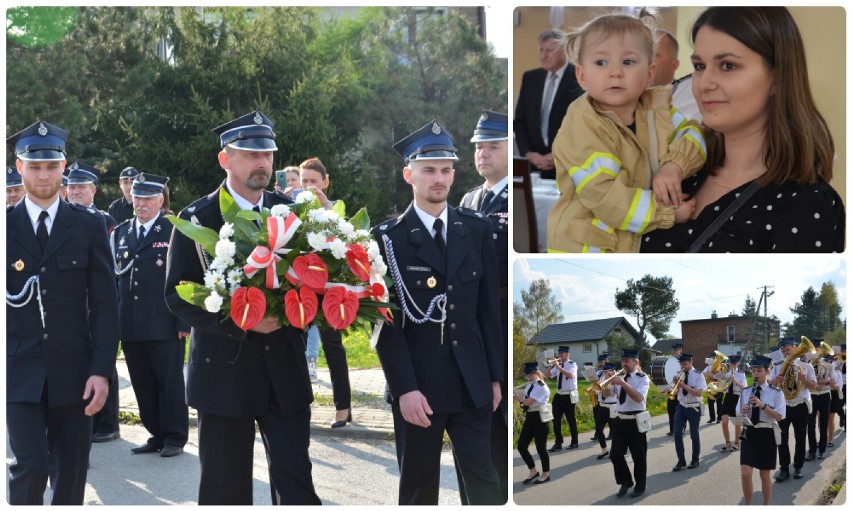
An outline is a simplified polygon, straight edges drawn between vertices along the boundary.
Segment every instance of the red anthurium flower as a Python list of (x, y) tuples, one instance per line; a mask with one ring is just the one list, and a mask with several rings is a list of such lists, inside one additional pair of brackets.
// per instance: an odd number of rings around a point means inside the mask
[(326, 265), (320, 256), (310, 252), (309, 254), (301, 255), (295, 258), (293, 262), (292, 267), (303, 285), (313, 289), (323, 289), (328, 279), (328, 270)]
[(285, 309), (285, 315), (292, 326), (305, 330), (311, 323), (315, 317), (318, 310), (318, 300), (316, 295), (312, 290), (305, 288), (301, 288), (298, 292), (292, 289), (287, 292), (284, 299)]
[(352, 244), (347, 247), (346, 259), (353, 274), (362, 281), (368, 281), (370, 278), (370, 267), (369, 258), (366, 249), (360, 245)]
[(386, 292), (386, 287), (382, 283), (376, 282), (370, 285), (370, 294), (373, 299), (377, 301), (382, 301), (385, 296)]
[(327, 291), (324, 297), (322, 306), (326, 321), (336, 330), (342, 330), (346, 328), (354, 322), (360, 305), (359, 301), (356, 295), (341, 286), (331, 288)]
[(234, 293), (231, 299), (231, 308), (230, 313), (232, 319), (238, 327), (246, 331), (257, 325), (264, 317), (266, 310), (266, 298), (261, 290), (253, 287), (240, 287)]

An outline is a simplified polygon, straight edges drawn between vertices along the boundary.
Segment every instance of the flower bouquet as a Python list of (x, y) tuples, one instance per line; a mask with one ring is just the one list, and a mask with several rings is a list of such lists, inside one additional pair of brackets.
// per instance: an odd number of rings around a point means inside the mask
[(184, 300), (214, 313), (223, 312), (241, 329), (249, 330), (267, 316), (277, 316), (282, 326), (289, 325), (306, 331), (311, 324), (343, 331), (357, 324), (367, 329), (369, 324), (391, 319), (388, 300), (387, 268), (378, 246), (369, 233), (370, 219), (363, 208), (349, 220), (343, 218), (344, 204), (339, 200), (331, 211), (324, 209), (312, 192), (301, 192), (295, 204), (274, 206), (261, 212), (240, 210), (229, 193), (223, 187), (219, 195), (221, 212), (225, 221), (219, 232), (176, 217), (169, 217), (176, 229), (203, 247), (206, 265), (203, 283), (181, 281), (176, 292)]

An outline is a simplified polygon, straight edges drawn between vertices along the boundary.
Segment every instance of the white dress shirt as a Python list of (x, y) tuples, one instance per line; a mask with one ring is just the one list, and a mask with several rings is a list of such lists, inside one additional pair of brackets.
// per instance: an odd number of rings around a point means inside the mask
[[(801, 390), (798, 396), (793, 400), (788, 401), (788, 405), (794, 406), (811, 399), (810, 391), (804, 383), (801, 383)], [(811, 364), (797, 359), (794, 363), (801, 367), (807, 379), (815, 383), (816, 379), (814, 368)], [(781, 367), (783, 363), (773, 365), (768, 381), (772, 382), (780, 372)]]
[(637, 392), (641, 395), (642, 401), (634, 401), (631, 397), (629, 393), (625, 395), (625, 400), (623, 404), (618, 402), (621, 390), (621, 386), (613, 386), (617, 402), (616, 411), (620, 413), (644, 411), (646, 408), (646, 400), (648, 391), (650, 384), (650, 379), (646, 374), (635, 371), (624, 377), (626, 383), (632, 387)]
[[(24, 200), (27, 213), (31, 220), (34, 231), (36, 233), (39, 223), (39, 217), (43, 209), (34, 203), (25, 196)], [(46, 228), (49, 235), (51, 233), (52, 225), (56, 217), (58, 211), (60, 198), (57, 196), (53, 203), (46, 209), (49, 215), (45, 222)]]
[(577, 389), (578, 375), (578, 369), (576, 363), (570, 359), (563, 363), (561, 361), (558, 365), (567, 371), (573, 374), (573, 379), (565, 375), (556, 367), (551, 367), (550, 372), (551, 378), (557, 378), (558, 383), (558, 376), (562, 373), (562, 384), (560, 388), (557, 382), (557, 392), (561, 394), (570, 392)]
[(419, 218), (426, 228), (428, 232), (428, 234), (434, 238), (435, 235), (434, 230), (434, 223), (436, 218), (440, 218), (443, 223), (443, 231), (442, 233), (445, 244), (448, 244), (447, 232), (448, 212), (445, 206), (439, 217), (435, 217), (424, 211), (415, 204), (413, 206), (415, 211)]
[(529, 383), (526, 388), (526, 395), (536, 401), (530, 406), (540, 405), (548, 403), (550, 396), (550, 389), (546, 384), (542, 385), (538, 384), (542, 380), (536, 380)]
[[(703, 390), (707, 388), (706, 382), (703, 376), (693, 369), (690, 369), (684, 377), (684, 383), (694, 388)], [(700, 403), (703, 401), (703, 396), (694, 396), (688, 392), (684, 396), (684, 389), (680, 388), (677, 391), (677, 399), (680, 404), (687, 405), (692, 405)]]
[[(782, 420), (786, 415), (786, 402), (783, 392), (764, 383), (761, 387), (759, 399), (766, 405), (771, 407), (782, 416)], [(742, 408), (749, 404), (749, 400), (752, 394), (753, 386), (744, 389), (737, 404), (737, 416), (742, 416)], [(775, 424), (777, 421), (769, 416), (764, 409), (760, 409), (759, 421)]]

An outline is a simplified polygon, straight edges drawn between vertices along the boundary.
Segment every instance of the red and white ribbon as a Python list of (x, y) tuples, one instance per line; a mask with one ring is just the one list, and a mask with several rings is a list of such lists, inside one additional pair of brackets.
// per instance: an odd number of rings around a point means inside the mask
[(276, 271), (276, 267), (281, 258), (278, 254), (285, 254), (290, 250), (286, 250), (286, 244), (292, 239), (302, 222), (295, 214), (291, 213), (287, 218), (273, 216), (267, 217), (268, 243), (269, 247), (257, 246), (248, 257), (243, 270), (247, 277), (252, 278), (261, 268), (266, 268), (266, 288), (271, 289), (278, 289), (280, 285)]

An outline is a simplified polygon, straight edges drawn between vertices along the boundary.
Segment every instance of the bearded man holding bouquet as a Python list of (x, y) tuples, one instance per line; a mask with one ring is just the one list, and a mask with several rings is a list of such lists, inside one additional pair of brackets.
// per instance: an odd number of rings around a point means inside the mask
[[(270, 314), (245, 331), (232, 319), (188, 302), (179, 296), (176, 286), (184, 282), (203, 282), (210, 256), (197, 243), (175, 228), (169, 250), (165, 293), (168, 306), (175, 315), (192, 327), (187, 387), (187, 404), (198, 410), (199, 455), (201, 471), (198, 504), (252, 504), (252, 470), (256, 423), (263, 439), (268, 461), (273, 504), (321, 504), (314, 490), (308, 453), (310, 426), (310, 406), (313, 396), (304, 357), (304, 331), (291, 326), (280, 326), (280, 319)], [(257, 110), (212, 130), (220, 137), (218, 160), (227, 177), (217, 191), (195, 201), (180, 213), (180, 218), (218, 231), (225, 224), (220, 207), (220, 193), (227, 192), (240, 209), (260, 211), (292, 202), (287, 196), (265, 191), (272, 177), (273, 152), (277, 150), (272, 121)]]

